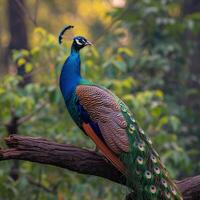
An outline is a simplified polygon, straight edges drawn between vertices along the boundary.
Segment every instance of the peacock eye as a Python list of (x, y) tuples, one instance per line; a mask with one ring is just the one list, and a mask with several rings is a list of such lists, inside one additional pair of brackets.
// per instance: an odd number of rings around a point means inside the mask
[(132, 124), (130, 124), (130, 128), (129, 126), (130, 130), (134, 131), (135, 129), (134, 125)]
[(134, 130), (130, 128), (129, 129), (129, 133), (133, 134), (134, 132)]
[(166, 192), (165, 194), (168, 199), (170, 199), (171, 195), (169, 192)]
[(150, 188), (151, 193), (155, 194), (156, 192), (156, 187), (153, 185), (151, 185)]
[(150, 138), (148, 136), (147, 138), (147, 142), (151, 145), (152, 145), (152, 142)]
[(171, 186), (171, 190), (174, 195), (176, 195), (177, 194), (175, 189), (172, 187)]
[(154, 170), (154, 171), (156, 174), (160, 174), (160, 168), (159, 167), (155, 167)]
[(151, 179), (151, 172), (150, 171), (146, 171), (145, 173), (145, 177), (148, 179)]
[(138, 143), (138, 147), (140, 151), (144, 151), (146, 149), (144, 148), (145, 144), (144, 143), (140, 143), (139, 145)]
[(144, 161), (142, 157), (138, 156), (137, 159), (137, 163), (141, 165), (142, 165)]
[(167, 187), (167, 183), (165, 179), (161, 179), (161, 183), (163, 184), (165, 188)]
[(151, 159), (153, 163), (156, 163), (157, 161), (156, 157), (152, 154), (151, 155)]

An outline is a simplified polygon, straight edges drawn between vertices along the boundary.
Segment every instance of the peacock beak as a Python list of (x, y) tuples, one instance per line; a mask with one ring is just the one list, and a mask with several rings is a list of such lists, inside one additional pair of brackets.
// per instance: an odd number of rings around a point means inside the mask
[(85, 46), (90, 45), (94, 45), (89, 41), (88, 40), (85, 44)]

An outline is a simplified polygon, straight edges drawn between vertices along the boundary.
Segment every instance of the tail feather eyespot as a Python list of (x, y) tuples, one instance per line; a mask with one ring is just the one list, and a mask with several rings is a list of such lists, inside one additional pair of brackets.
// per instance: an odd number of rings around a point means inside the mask
[(135, 128), (133, 124), (130, 124), (129, 128), (129, 132), (132, 134), (135, 130)]
[(162, 178), (161, 181), (162, 184), (166, 189), (168, 185), (166, 180)]
[(145, 151), (145, 143), (139, 143), (137, 146), (140, 151)]
[(150, 188), (150, 192), (153, 194), (155, 194), (157, 190), (156, 187), (157, 186), (151, 185)]
[(177, 195), (177, 194), (176, 190), (172, 187), (170, 187), (173, 194), (176, 195)]
[(152, 153), (150, 157), (151, 159), (151, 160), (153, 163), (157, 163), (157, 159), (156, 158)]
[(138, 156), (136, 160), (139, 165), (142, 165), (144, 163), (144, 159), (142, 157)]
[(154, 166), (154, 171), (158, 176), (160, 173), (160, 168), (156, 166), (155, 168)]
[(150, 138), (148, 136), (147, 138), (147, 142), (151, 145), (152, 145), (152, 142)]
[(165, 192), (165, 196), (166, 196), (168, 200), (169, 198), (170, 200), (171, 196), (170, 192), (166, 191), (168, 192)]
[(148, 171), (145, 171), (145, 176), (147, 179), (151, 179), (152, 175), (150, 171), (146, 170)]

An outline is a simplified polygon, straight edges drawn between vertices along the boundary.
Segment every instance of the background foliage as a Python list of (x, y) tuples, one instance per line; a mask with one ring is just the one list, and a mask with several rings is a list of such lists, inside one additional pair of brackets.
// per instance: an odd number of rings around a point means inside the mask
[[(6, 65), (1, 61), (0, 104), (0, 135), (2, 139), (8, 135), (7, 124), (14, 114), (24, 122), (19, 126), (18, 133), (23, 135), (38, 136), (49, 138), (62, 143), (71, 143), (81, 147), (94, 148), (92, 142), (88, 140), (74, 124), (66, 111), (58, 86), (59, 75), (63, 63), (70, 51), (70, 42), (66, 41), (62, 47), (57, 44), (57, 35), (64, 24), (74, 24), (75, 28), (72, 33), (67, 35), (69, 39), (73, 35), (85, 35), (94, 42), (94, 47), (85, 49), (81, 52), (82, 60), (82, 74), (89, 79), (105, 86), (113, 91), (125, 101), (134, 113), (135, 117), (146, 132), (151, 136), (156, 148), (165, 164), (170, 171), (172, 177), (178, 179), (200, 173), (200, 150), (199, 119), (200, 115), (199, 96), (199, 68), (193, 70), (194, 64), (192, 55), (197, 51), (199, 42), (196, 37), (200, 34), (200, 13), (196, 11), (191, 13), (186, 13), (184, 1), (174, 0), (152, 0), (102, 1), (98, 0), (72, 1), (38, 1), (37, 16), (37, 23), (34, 23), (30, 16), (34, 12), (35, 0), (28, 0), (26, 4), (26, 10), (20, 11), (26, 14), (29, 48), (20, 50), (13, 50), (10, 58), (11, 62)], [(100, 178), (81, 175), (57, 168), (25, 162), (20, 162), (19, 169), (19, 178), (15, 182), (10, 176), (12, 161), (0, 162), (0, 199), (5, 200), (35, 200), (46, 200), (111, 199), (123, 199), (126, 192), (121, 186)], [(0, 51), (4, 52), (9, 41), (9, 33), (7, 28), (0, 31), (2, 45)], [(6, 28), (6, 2), (0, 1), (0, 11), (3, 17), (0, 21)], [(31, 77), (31, 82), (22, 86), (21, 83), (26, 76)], [(18, 76), (15, 69), (25, 68), (23, 76)], [(1, 140), (1, 146), (5, 145)]]

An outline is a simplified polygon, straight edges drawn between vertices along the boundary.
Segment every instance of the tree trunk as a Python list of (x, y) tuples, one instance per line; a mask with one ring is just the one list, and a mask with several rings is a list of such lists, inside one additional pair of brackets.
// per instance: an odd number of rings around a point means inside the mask
[[(5, 62), (8, 67), (10, 62), (10, 61), (12, 53), (13, 50), (17, 50), (28, 49), (29, 47), (28, 43), (28, 39), (26, 23), (25, 5), (24, 0), (8, 0), (7, 3), (7, 10), (8, 26), (10, 34), (10, 40), (7, 51), (5, 55)], [(18, 75), (21, 75), (24, 79), (21, 84), (22, 86), (30, 82), (31, 81), (31, 77), (29, 76), (25, 76), (25, 66), (18, 67), (16, 63), (17, 71)]]
[[(8, 25), (10, 36), (10, 41), (4, 58), (6, 66), (9, 67), (10, 61), (11, 63), (12, 52), (13, 50), (17, 50), (28, 49), (28, 40), (26, 22), (25, 5), (24, 0), (8, 0), (7, 3), (7, 13)], [(16, 71), (17, 69), (17, 74), (23, 77), (23, 79), (18, 86), (22, 87), (29, 83), (31, 81), (31, 77), (26, 75), (25, 70), (25, 65), (18, 67), (17, 62), (17, 60), (14, 67)], [(15, 135), (18, 131), (18, 127), (16, 123), (13, 122), (15, 122), (15, 118), (17, 119), (18, 118), (12, 110), (10, 125), (11, 123), (12, 127), (7, 126), (8, 135), (15, 133)], [(19, 165), (18, 161), (14, 161), (12, 166), (10, 170), (10, 176), (15, 180), (17, 180), (19, 176)]]

